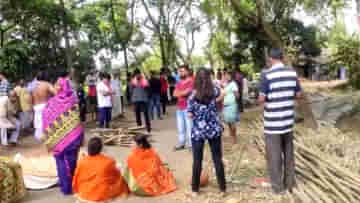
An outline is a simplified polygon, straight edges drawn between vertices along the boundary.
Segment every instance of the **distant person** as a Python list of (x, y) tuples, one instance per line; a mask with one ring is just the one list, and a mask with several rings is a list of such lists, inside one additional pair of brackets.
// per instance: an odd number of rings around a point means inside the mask
[[(11, 91), (13, 92), (10, 92), (9, 96), (0, 96), (0, 118), (1, 144), (4, 146), (16, 146), (18, 138), (20, 133), (21, 127), (21, 123), (19, 119), (19, 109), (17, 105), (18, 104), (17, 99), (15, 92)], [(8, 130), (12, 130), (12, 131), (9, 138), (8, 137)]]
[(37, 76), (37, 82), (36, 86), (33, 90), (32, 93), (32, 97), (34, 113), (34, 119), (35, 137), (38, 141), (42, 140), (44, 136), (42, 129), (43, 129), (43, 117), (42, 119), (43, 110), (46, 106), (48, 101), (52, 96), (56, 95), (56, 90), (53, 85), (48, 82), (47, 81), (47, 77), (43, 72), (39, 72)]
[(96, 88), (97, 92), (97, 100), (100, 117), (99, 127), (102, 128), (110, 128), (110, 124), (112, 117), (112, 109), (113, 105), (112, 102), (112, 98), (114, 94), (114, 92), (111, 87), (110, 80), (111, 78), (109, 74), (105, 73), (101, 73), (100, 75), (100, 79), (101, 81), (97, 84)]
[(20, 83), (16, 86), (14, 90), (16, 94), (19, 99), (20, 105), (20, 110), (21, 110), (20, 114), (20, 118), (22, 129), (25, 130), (29, 129), (33, 120), (33, 112), (32, 107), (33, 109), (33, 104), (31, 95), (25, 87), (25, 82), (22, 78), (19, 82)]
[(230, 134), (231, 138), (232, 137), (234, 145), (236, 142), (237, 144), (237, 122), (238, 122), (240, 118), (240, 114), (238, 105), (239, 93), (239, 89), (237, 84), (233, 77), (235, 77), (234, 72), (228, 70), (225, 74), (225, 81), (226, 83), (224, 89), (225, 98), (224, 96), (223, 115), (224, 122), (229, 126)]
[(86, 122), (87, 108), (86, 96), (85, 93), (82, 83), (81, 82), (77, 91), (77, 95), (79, 103), (80, 117), (81, 122)]
[(90, 114), (93, 120), (97, 120), (96, 116), (97, 114), (97, 97), (96, 92), (97, 92), (96, 88), (97, 82), (97, 77), (95, 73), (95, 70), (92, 70), (86, 78), (86, 83), (88, 87), (88, 96), (89, 102), (88, 100), (89, 106)]
[(180, 81), (176, 85), (175, 91), (173, 96), (177, 98), (177, 110), (176, 114), (178, 133), (178, 139), (179, 139), (178, 143), (175, 147), (175, 150), (180, 150), (184, 149), (187, 143), (187, 147), (191, 149), (192, 144), (191, 141), (191, 134), (192, 122), (189, 117), (187, 113), (187, 100), (190, 95), (192, 91), (194, 86), (194, 82), (192, 77), (193, 76), (189, 75), (190, 70), (188, 65), (183, 65), (179, 67)]
[(170, 103), (171, 104), (177, 103), (176, 102), (177, 98), (174, 95), (174, 93), (177, 82), (174, 76), (170, 75), (168, 77), (169, 88), (168, 91), (168, 99)]
[(114, 118), (119, 117), (122, 113), (122, 109), (121, 94), (122, 90), (121, 89), (121, 83), (119, 79), (119, 74), (117, 73), (115, 74), (113, 74), (113, 76), (111, 79), (110, 84), (111, 82), (111, 87), (114, 93), (112, 97), (113, 106), (112, 109), (112, 117)]
[(147, 139), (147, 136), (143, 135), (138, 135), (134, 137), (136, 146), (131, 153), (127, 159), (125, 168), (124, 177), (129, 187), (130, 191), (136, 195), (143, 196), (158, 196), (167, 194), (176, 190), (177, 188), (174, 176), (168, 168), (164, 164), (157, 153), (151, 146)]
[(154, 119), (154, 113), (155, 111), (159, 120), (162, 120), (161, 111), (161, 98), (162, 84), (160, 79), (156, 74), (156, 72), (152, 71), (151, 73), (151, 77), (149, 81), (150, 88), (149, 91), (150, 95), (149, 104), (149, 110), (150, 118), (153, 119)]
[(84, 157), (79, 159), (74, 175), (72, 184), (74, 193), (77, 198), (81, 200), (94, 201), (102, 201), (111, 200), (118, 197), (123, 197), (128, 195), (129, 191), (128, 187), (121, 174), (120, 169), (117, 168), (115, 160), (101, 153), (103, 148), (103, 144), (101, 139), (97, 137), (89, 139), (88, 150), (88, 155)]
[(221, 137), (223, 130), (222, 125), (217, 115), (216, 102), (222, 100), (224, 95), (221, 92), (220, 88), (215, 86), (212, 80), (210, 71), (204, 68), (200, 68), (196, 75), (194, 91), (189, 98), (187, 110), (190, 118), (193, 122), (193, 125), (191, 133), (193, 156), (192, 185), (192, 191), (197, 194), (199, 192), (200, 184), (200, 178), (202, 170), (202, 164), (204, 148), (204, 144), (206, 140), (209, 142), (213, 161), (215, 166), (218, 183), (221, 192), (226, 192), (226, 186), (224, 166), (222, 159), (222, 142)]
[(9, 101), (7, 111), (7, 117), (11, 123), (15, 126), (15, 129), (11, 132), (10, 141), (9, 139), (11, 145), (17, 145), (18, 141), (18, 137), (20, 136), (21, 130), (21, 126), (22, 128), (20, 117), (21, 109), (18, 97), (17, 96), (15, 91), (10, 91), (9, 96)]
[(5, 74), (0, 72), (0, 96), (8, 96), (8, 94), (10, 90), (11, 89), (10, 84), (5, 76)]
[(267, 164), (273, 191), (280, 194), (286, 190), (292, 193), (292, 189), (295, 185), (295, 165), (294, 156), (293, 137), (295, 98), (301, 98), (301, 87), (296, 72), (292, 69), (286, 68), (282, 61), (283, 61), (283, 54), (282, 49), (274, 48), (269, 51), (269, 59), (271, 66), (264, 74), (260, 90), (259, 103), (264, 103), (264, 129)]
[(240, 113), (244, 111), (243, 99), (244, 83), (244, 74), (240, 71), (238, 70), (234, 72), (234, 81), (236, 82), (238, 89), (238, 95), (237, 99), (238, 109), (239, 114), (238, 115), (240, 115)]
[(168, 91), (169, 85), (167, 77), (167, 73), (166, 70), (163, 69), (160, 76), (161, 88), (161, 96), (162, 112), (165, 117), (167, 110), (166, 112), (166, 107), (169, 101), (168, 98)]
[(145, 113), (144, 114), (147, 132), (150, 133), (151, 131), (151, 126), (148, 108), (149, 96), (148, 92), (149, 90), (149, 83), (146, 79), (144, 75), (142, 74), (141, 73), (139, 69), (134, 70), (134, 76), (132, 80), (131, 81), (131, 86), (130, 84), (132, 95), (131, 100), (132, 102), (135, 106), (135, 111), (136, 121), (138, 126), (142, 126), (141, 112)]

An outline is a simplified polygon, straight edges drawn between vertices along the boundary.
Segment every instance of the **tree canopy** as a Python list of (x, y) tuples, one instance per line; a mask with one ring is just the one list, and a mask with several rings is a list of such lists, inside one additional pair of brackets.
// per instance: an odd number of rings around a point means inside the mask
[[(96, 67), (96, 60), (109, 69), (113, 66), (112, 61), (121, 59), (124, 68), (129, 71), (135, 68), (158, 70), (163, 67), (172, 68), (184, 63), (191, 64), (195, 67), (206, 66), (217, 69), (229, 67), (239, 67), (254, 72), (264, 67), (267, 50), (272, 47), (280, 47), (286, 50), (288, 62), (296, 65), (296, 60), (299, 56), (316, 57), (322, 54), (322, 50), (329, 48), (335, 53), (340, 49), (336, 36), (340, 35), (338, 23), (329, 24), (329, 21), (336, 22), (344, 18), (343, 9), (351, 6), (352, 1), (348, 0), (241, 0), (185, 0), (181, 1), (165, 0), (18, 0), (1, 0), (0, 5), (0, 70), (13, 80), (30, 77), (39, 70), (45, 70), (50, 74), (65, 70), (73, 70), (79, 75)], [(307, 25), (294, 15), (300, 11), (319, 20), (315, 25)], [(345, 32), (342, 39), (349, 35)], [(357, 0), (357, 12), (360, 7)], [(202, 49), (201, 54), (196, 49)], [(204, 40), (204, 33), (208, 34)]]

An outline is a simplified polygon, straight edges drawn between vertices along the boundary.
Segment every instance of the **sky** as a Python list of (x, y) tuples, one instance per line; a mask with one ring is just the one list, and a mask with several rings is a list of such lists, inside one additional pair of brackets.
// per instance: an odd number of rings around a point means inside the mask
[[(358, 26), (356, 14), (356, 5), (354, 0), (352, 0), (351, 6), (350, 4), (349, 7), (344, 9), (344, 19), (346, 27), (347, 30), (349, 34), (352, 34), (358, 30)], [(296, 12), (294, 15), (295, 18), (300, 20), (304, 22), (305, 26), (311, 25), (313, 24), (317, 24), (317, 21), (321, 19), (318, 16), (318, 18), (311, 16), (307, 15), (302, 9), (300, 12)], [(328, 24), (330, 25), (334, 22), (329, 21)]]

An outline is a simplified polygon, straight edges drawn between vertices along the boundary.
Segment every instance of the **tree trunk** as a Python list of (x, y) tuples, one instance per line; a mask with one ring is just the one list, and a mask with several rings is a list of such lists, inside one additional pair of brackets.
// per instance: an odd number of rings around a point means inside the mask
[(160, 45), (161, 57), (162, 61), (162, 65), (163, 67), (167, 67), (168, 66), (168, 62), (166, 58), (165, 47), (164, 41), (163, 37), (161, 33), (158, 33), (159, 37)]
[(129, 70), (128, 58), (127, 47), (125, 46), (123, 46), (123, 48), (124, 52), (123, 50), (125, 64), (126, 70), (126, 79), (128, 79), (127, 76), (128, 78)]
[(0, 30), (0, 47), (3, 48), (4, 46), (4, 31), (2, 30)]
[(65, 36), (66, 56), (67, 70), (73, 72), (72, 67), (73, 64), (72, 59), (72, 53), (70, 44), (69, 33), (68, 26), (66, 18), (66, 9), (65, 5), (64, 0), (60, 0), (60, 3), (63, 9), (63, 27), (65, 34), (64, 38)]
[[(164, 3), (163, 1), (159, 1), (159, 34), (161, 50), (162, 59), (162, 63), (163, 67), (168, 67), (169, 63), (169, 56), (171, 56), (170, 50), (168, 49), (170, 46), (169, 36), (168, 34), (169, 30), (167, 27), (163, 27), (166, 25), (162, 22), (165, 21), (165, 17), (166, 18), (164, 10)], [(166, 43), (165, 42), (166, 41), (169, 44), (164, 44)], [(165, 41), (164, 41), (164, 37), (165, 35)], [(167, 45), (167, 49), (166, 46), (166, 45)]]

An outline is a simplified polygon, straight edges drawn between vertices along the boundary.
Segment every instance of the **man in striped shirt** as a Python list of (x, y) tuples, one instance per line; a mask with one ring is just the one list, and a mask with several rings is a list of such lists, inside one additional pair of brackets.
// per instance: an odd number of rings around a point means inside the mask
[(270, 50), (269, 59), (271, 63), (271, 67), (264, 72), (263, 80), (260, 86), (260, 90), (259, 103), (265, 103), (264, 108), (264, 129), (266, 148), (266, 155), (272, 188), (275, 193), (282, 193), (287, 189), (290, 193), (295, 183), (295, 169), (293, 142), (294, 111), (295, 107), (295, 99), (301, 97), (301, 89), (296, 72), (292, 69), (285, 67), (282, 62), (283, 56), (281, 49), (274, 48)]

